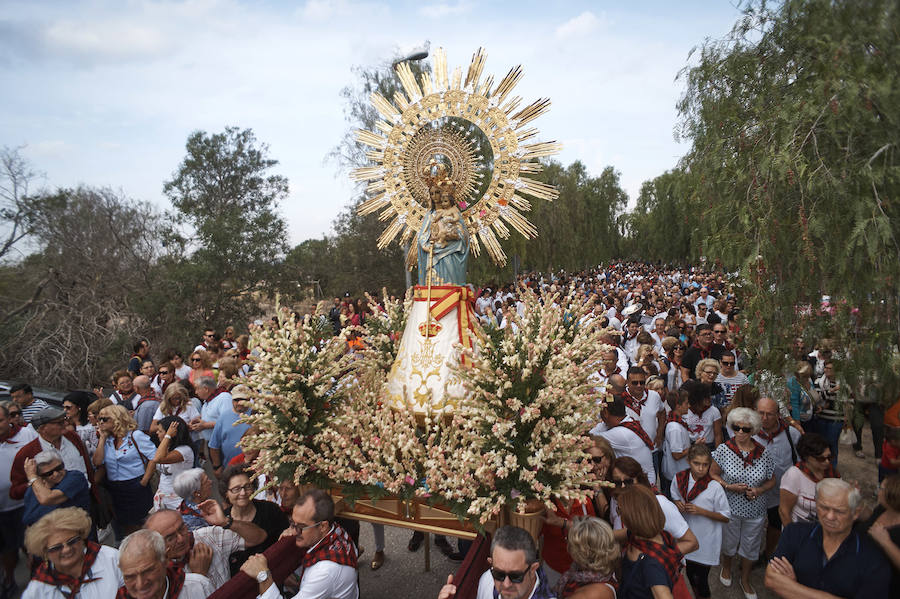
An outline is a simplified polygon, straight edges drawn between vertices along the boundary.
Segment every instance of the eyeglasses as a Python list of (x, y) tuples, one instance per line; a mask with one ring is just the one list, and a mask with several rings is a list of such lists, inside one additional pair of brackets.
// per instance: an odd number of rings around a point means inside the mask
[(59, 464), (58, 466), (46, 472), (39, 474), (40, 477), (44, 478), (48, 478), (59, 472), (64, 471), (64, 464)]
[(190, 361), (193, 362), (202, 362), (202, 359), (200, 358), (191, 358)]
[(734, 428), (735, 432), (753, 433), (753, 428), (748, 426), (746, 427), (739, 426), (735, 426)]
[(723, 334), (727, 331), (723, 330), (714, 330), (713, 332), (716, 334)]
[(592, 456), (591, 458), (591, 462), (595, 464), (601, 464), (606, 458), (606, 456)]
[(676, 346), (672, 349), (675, 351), (683, 351), (687, 348), (684, 346)]
[(104, 417), (102, 416), (97, 418), (98, 422), (103, 423), (109, 422), (109, 421), (113, 419), (110, 417)]
[(627, 382), (629, 383), (627, 384), (638, 386), (644, 386), (645, 384), (645, 380), (632, 380)]
[(814, 456), (810, 456), (810, 459), (812, 459), (820, 463), (824, 463), (830, 461), (832, 457), (830, 454), (828, 455)]
[(69, 539), (63, 543), (48, 547), (45, 550), (47, 554), (59, 553), (65, 548), (69, 548), (74, 547), (78, 545), (83, 542), (82, 537), (76, 535)]
[(292, 522), (289, 523), (289, 528), (295, 531), (299, 534), (301, 534), (307, 530), (315, 527), (325, 521), (319, 521), (309, 525), (304, 525)]
[(621, 487), (630, 486), (636, 484), (637, 481), (634, 479), (626, 479), (622, 480), (618, 480), (614, 481), (614, 485), (617, 487)]
[(160, 370), (159, 372), (158, 370), (158, 374), (163, 375), (167, 375), (171, 372), (167, 370), (165, 371)]
[(522, 582), (530, 570), (530, 566), (523, 571), (517, 572), (508, 572), (496, 569), (497, 568), (491, 568), (491, 572), (492, 576), (496, 581), (501, 582), (505, 580), (508, 577), (513, 584), (518, 584)]
[(189, 533), (187, 526), (182, 522), (181, 524), (175, 531), (164, 537), (164, 541), (165, 545), (170, 546), (175, 543), (178, 537), (185, 536)]
[(18, 411), (13, 411), (11, 409), (8, 413), (10, 418), (16, 418), (21, 416), (23, 412), (16, 410)]
[(724, 360), (720, 363), (723, 365), (727, 365), (732, 366), (730, 365), (735, 365), (735, 361), (724, 361)]
[(205, 334), (204, 337), (209, 338), (213, 338), (216, 336), (213, 334)]
[(253, 483), (248, 483), (246, 484), (228, 488), (228, 492), (236, 495), (242, 492), (251, 493), (257, 489)]

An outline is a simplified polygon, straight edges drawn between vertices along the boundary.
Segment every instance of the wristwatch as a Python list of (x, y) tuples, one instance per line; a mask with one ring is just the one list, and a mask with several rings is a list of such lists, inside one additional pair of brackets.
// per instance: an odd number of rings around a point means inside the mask
[(270, 574), (268, 570), (263, 570), (257, 574), (256, 579), (259, 584), (263, 583), (269, 579)]

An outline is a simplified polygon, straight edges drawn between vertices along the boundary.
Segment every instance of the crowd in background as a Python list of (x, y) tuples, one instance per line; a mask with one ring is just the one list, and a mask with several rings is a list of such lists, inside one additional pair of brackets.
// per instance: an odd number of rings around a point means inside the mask
[[(729, 587), (735, 577), (747, 599), (756, 596), (749, 577), (753, 567), (767, 562), (766, 585), (784, 596), (809, 577), (795, 548), (806, 542), (793, 523), (817, 539), (857, 542), (854, 582), (865, 573), (853, 596), (887, 596), (888, 583), (896, 593), (900, 558), (900, 403), (885, 411), (877, 380), (851, 390), (840, 378), (841, 349), (828, 339), (795, 339), (783, 389), (760, 393), (760, 375), (747, 360), (736, 320), (740, 307), (722, 274), (619, 262), (581, 273), (522, 274), (514, 284), (476, 289), (474, 310), (484, 325), (513, 329), (526, 308), (518, 293), (523, 286), (565, 292), (573, 285), (580, 300), (596, 300), (581, 325), (601, 327), (609, 347), (591, 380), (610, 394), (592, 425), (594, 472), (609, 484), (584, 504), (559, 499), (545, 521), (541, 560), (527, 560), (528, 575), (499, 577), (497, 564), (486, 573), (478, 597), (530, 582), (557, 597), (582, 596), (659, 597), (686, 592), (688, 584), (696, 597), (711, 597), (710, 568), (718, 567), (718, 583)], [(327, 495), (283, 481), (272, 487), (247, 468), (258, 456), (241, 448), (242, 437), (258, 432), (238, 420), (251, 406), (249, 389), (240, 382), (252, 368), (250, 338), (229, 325), (222, 334), (207, 328), (190, 353), (172, 349), (154, 353), (149, 340), (136, 341), (132, 356), (110, 378), (111, 391), (71, 392), (59, 408), (35, 397), (29, 384), (11, 389), (13, 401), (0, 404), (0, 468), (6, 474), (0, 494), (0, 529), (5, 598), (16, 594), (14, 573), (22, 546), (29, 552), (32, 576), (25, 597), (116, 596), (155, 597), (161, 588), (177, 588), (183, 597), (206, 596), (223, 587), (241, 570), (254, 577), (268, 573), (264, 553), (285, 535), (313, 555), (326, 544), (318, 577), (296, 573), (278, 587), (262, 577), (257, 591), (268, 599), (303, 588), (303, 597), (357, 597), (358, 585), (345, 568), (357, 568), (359, 523), (335, 517)], [(836, 468), (841, 436), (851, 435), (855, 451), (863, 458), (862, 427), (867, 418), (871, 427), (881, 489), (875, 511), (863, 514), (858, 491), (842, 481)], [(361, 325), (377, 306), (348, 296), (317, 312), (339, 333), (344, 327)], [(384, 531), (377, 526), (373, 570), (385, 562)], [(467, 546), (452, 549), (444, 537), (435, 540), (444, 554), (460, 560)], [(513, 531), (507, 546), (530, 555)], [(423, 539), (414, 535), (407, 549), (418, 550)], [(455, 593), (452, 583), (441, 594)]]

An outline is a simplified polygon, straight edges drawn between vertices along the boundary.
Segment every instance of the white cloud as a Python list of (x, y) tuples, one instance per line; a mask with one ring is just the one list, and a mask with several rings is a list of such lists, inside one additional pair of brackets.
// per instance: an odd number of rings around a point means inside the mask
[(558, 26), (555, 31), (556, 37), (562, 39), (587, 35), (597, 29), (601, 25), (601, 21), (592, 11), (586, 11)]
[(90, 22), (86, 21), (59, 21), (48, 26), (42, 33), (43, 42), (55, 53), (80, 56), (92, 56), (115, 60), (155, 56), (167, 52), (171, 47), (173, 40), (169, 40), (162, 32), (149, 26), (121, 21)]
[(443, 18), (467, 13), (471, 10), (472, 6), (471, 2), (461, 1), (454, 4), (440, 3), (422, 6), (418, 11), (423, 17), (434, 19)]

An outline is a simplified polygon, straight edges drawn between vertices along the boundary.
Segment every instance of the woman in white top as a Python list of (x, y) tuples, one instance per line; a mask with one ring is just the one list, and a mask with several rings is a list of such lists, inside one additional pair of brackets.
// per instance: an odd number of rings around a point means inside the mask
[(151, 435), (155, 434), (159, 437), (160, 429), (159, 421), (168, 416), (177, 416), (187, 423), (191, 422), (195, 418), (200, 418), (200, 413), (195, 406), (191, 403), (189, 394), (186, 388), (179, 384), (172, 384), (167, 388), (162, 400), (153, 417), (149, 431)]
[(689, 429), (692, 442), (704, 442), (711, 450), (723, 442), (723, 431), (721, 414), (718, 409), (711, 405), (711, 397), (712, 389), (709, 384), (690, 379), (683, 384), (681, 388), (688, 392), (690, 408), (683, 418)]
[(99, 545), (87, 540), (91, 526), (91, 521), (86, 512), (79, 507), (57, 509), (44, 516), (28, 529), (25, 536), (25, 546), (29, 553), (44, 560), (36, 569), (29, 584), (22, 595), (23, 599), (64, 599), (72, 596), (81, 599), (108, 599), (116, 596), (118, 589), (124, 582), (118, 566), (118, 551), (112, 547)]
[[(155, 454), (151, 460), (159, 474), (159, 482), (157, 490), (154, 496), (154, 509), (178, 509), (183, 499), (174, 491), (173, 484), (174, 478), (179, 474), (193, 468), (194, 458), (194, 450), (192, 445), (188, 426), (179, 416), (168, 416), (160, 420), (160, 430), (165, 429), (165, 433), (160, 439), (160, 443)], [(147, 473), (153, 472), (148, 468)]]
[(689, 429), (683, 419), (689, 408), (689, 394), (685, 391), (666, 393), (666, 403), (672, 408), (666, 425), (663, 446), (662, 473), (661, 489), (667, 494), (670, 484), (678, 472), (689, 468), (687, 456), (692, 443)]
[(711, 479), (709, 472), (712, 459), (708, 447), (704, 444), (696, 444), (691, 447), (688, 453), (689, 470), (679, 472), (671, 484), (671, 497), (694, 533), (701, 541), (699, 549), (685, 556), (687, 561), (686, 575), (698, 599), (708, 599), (711, 595), (708, 580), (709, 568), (719, 564), (723, 524), (730, 520), (730, 507), (723, 488), (717, 481)]
[(780, 481), (779, 514), (784, 525), (794, 522), (815, 522), (817, 518), (816, 501), (816, 487), (818, 482), (825, 478), (838, 478), (839, 476), (831, 464), (831, 450), (827, 440), (817, 433), (805, 433), (795, 445), (799, 461), (785, 472)]

